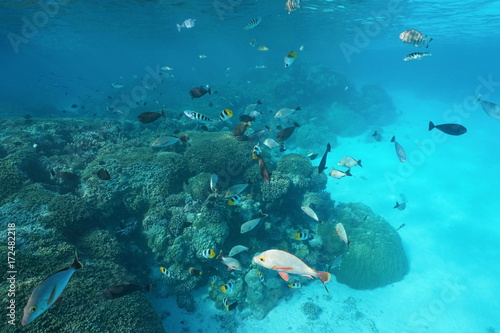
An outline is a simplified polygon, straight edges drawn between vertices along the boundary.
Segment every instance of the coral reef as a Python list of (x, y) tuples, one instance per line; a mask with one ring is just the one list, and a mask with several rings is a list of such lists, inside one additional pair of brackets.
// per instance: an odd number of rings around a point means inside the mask
[(308, 320), (317, 320), (319, 317), (322, 311), (322, 309), (314, 303), (312, 302), (305, 302), (301, 307), (302, 310)]

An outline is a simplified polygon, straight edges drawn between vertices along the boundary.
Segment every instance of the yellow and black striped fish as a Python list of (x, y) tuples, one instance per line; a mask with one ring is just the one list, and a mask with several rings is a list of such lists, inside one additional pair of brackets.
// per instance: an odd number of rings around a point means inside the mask
[(219, 117), (220, 121), (225, 121), (229, 119), (233, 116), (233, 111), (229, 109), (225, 109), (220, 112)]

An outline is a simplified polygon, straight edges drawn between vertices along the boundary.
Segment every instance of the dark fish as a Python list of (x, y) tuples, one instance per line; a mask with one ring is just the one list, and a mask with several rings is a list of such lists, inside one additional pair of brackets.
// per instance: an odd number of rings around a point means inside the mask
[(427, 35), (425, 35), (418, 31), (414, 29), (410, 29), (410, 30), (403, 31), (399, 36), (402, 42), (411, 45), (418, 46), (416, 47), (424, 46), (428, 49), (428, 45), (433, 39), (431, 38), (427, 39)]
[(188, 271), (191, 276), (198, 276), (202, 275), (202, 271), (201, 270), (194, 267), (190, 267)]
[(259, 141), (267, 131), (271, 131), (270, 130), (267, 126), (265, 128), (257, 131), (255, 131), (247, 138), (251, 141)]
[(394, 142), (397, 155), (400, 162), (404, 163), (406, 160), (406, 155), (404, 150), (402, 146), (395, 140), (395, 136), (393, 136), (391, 140), (391, 142)]
[(270, 183), (271, 172), (270, 174), (261, 156), (257, 155), (259, 166), (260, 171), (262, 178), (263, 179), (265, 183)]
[(165, 113), (163, 109), (161, 113), (155, 112), (144, 112), (140, 114), (137, 118), (138, 121), (144, 124), (147, 124), (155, 121), (161, 117), (165, 117)]
[(276, 141), (280, 142), (284, 141), (290, 137), (294, 131), (296, 127), (300, 127), (300, 125), (298, 123), (294, 122), (294, 126), (293, 127), (289, 127), (282, 130), (277, 134)]
[(203, 131), (208, 131), (208, 127), (205, 125), (203, 125), (199, 128)]
[(198, 98), (203, 96), (208, 93), (210, 96), (211, 94), (211, 90), (209, 86), (207, 91), (203, 86), (199, 86), (201, 87), (196, 87), (190, 90), (189, 95), (193, 98)]
[(234, 127), (233, 132), (232, 134), (235, 136), (239, 136), (244, 135), (246, 131), (250, 125), (250, 124), (246, 122), (242, 122)]
[(318, 153), (308, 152), (307, 151), (306, 155), (311, 161), (316, 159), (318, 155)]
[(152, 288), (152, 285), (150, 284), (143, 286), (135, 284), (123, 284), (119, 285), (113, 286), (107, 289), (102, 292), (102, 296), (107, 299), (115, 299), (132, 293), (138, 291), (142, 290), (146, 290), (147, 292), (151, 292)]
[(394, 209), (403, 210), (406, 208), (406, 203), (404, 202), (400, 203), (399, 204), (397, 200), (395, 207), (394, 205)]
[(372, 134), (372, 137), (378, 142), (380, 142), (382, 140), (382, 136), (376, 131)]
[(76, 108), (79, 106), (75, 104), (73, 104), (72, 103), (71, 108)]
[(327, 169), (326, 165), (327, 155), (331, 150), (331, 146), (328, 142), (326, 150), (322, 158), (318, 167), (318, 172), (319, 174), (323, 172), (326, 168)]
[(436, 125), (431, 121), (430, 120), (428, 128), (430, 132), (433, 128), (436, 128), (441, 131), (447, 134), (457, 136), (467, 133), (467, 129), (463, 126), (459, 124), (444, 124)]
[(102, 180), (109, 180), (111, 179), (110, 175), (108, 171), (102, 168), (97, 171), (97, 176)]
[(401, 224), (396, 230), (397, 231), (404, 227), (405, 225), (405, 223)]
[(255, 118), (248, 115), (241, 115), (239, 118), (240, 121), (243, 122), (254, 122), (255, 120)]
[(280, 125), (279, 125), (275, 127), (277, 128), (276, 129), (280, 131), (284, 128)]
[(490, 102), (482, 100), (481, 101), (480, 97), (476, 100), (480, 101), (481, 104), (484, 111), (491, 117), (495, 119), (500, 120), (500, 105)]

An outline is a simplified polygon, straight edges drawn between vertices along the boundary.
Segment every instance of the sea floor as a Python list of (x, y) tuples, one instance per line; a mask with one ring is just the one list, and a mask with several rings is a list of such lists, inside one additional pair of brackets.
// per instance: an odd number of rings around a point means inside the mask
[[(396, 228), (405, 223), (399, 231), (410, 262), (410, 272), (402, 281), (379, 289), (363, 291), (354, 290), (333, 280), (328, 283), (329, 295), (319, 281), (291, 291), (295, 296), (283, 301), (262, 320), (255, 320), (248, 313), (235, 311), (233, 319), (240, 333), (313, 332), (372, 332), (403, 333), (423, 332), (442, 333), (457, 332), (480, 333), (500, 331), (500, 286), (499, 199), (500, 177), (496, 165), (500, 150), (495, 139), (500, 122), (488, 117), (479, 107), (458, 121), (469, 129), (464, 136), (454, 137), (427, 130), (429, 119), (437, 123), (456, 122), (446, 118), (453, 106), (437, 101), (418, 98), (410, 92), (391, 91), (394, 101), (402, 116), (398, 123), (383, 128), (383, 142), (374, 142), (369, 132), (357, 137), (339, 139), (339, 144), (328, 157), (327, 166), (334, 167), (342, 156), (351, 156), (362, 160), (363, 167), (352, 168), (353, 177), (346, 177), (340, 180), (329, 179), (328, 190), (337, 202), (361, 202), (369, 206)], [(215, 316), (225, 314), (213, 306), (204, 287), (196, 291), (197, 310), (192, 314), (178, 308), (174, 297), (153, 300), (160, 313), (171, 313), (163, 320), (166, 332), (224, 332), (224, 326)], [(301, 309), (305, 302), (312, 302), (323, 310), (317, 318), (307, 318)], [(393, 144), (390, 140), (393, 135), (406, 150), (407, 162), (403, 164), (397, 158)], [(408, 203), (406, 209), (401, 211), (392, 207), (403, 199)]]

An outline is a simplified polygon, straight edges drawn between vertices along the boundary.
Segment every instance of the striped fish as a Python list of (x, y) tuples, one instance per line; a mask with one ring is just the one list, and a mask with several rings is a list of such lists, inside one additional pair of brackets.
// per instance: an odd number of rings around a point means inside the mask
[(190, 110), (186, 110), (185, 109), (184, 114), (191, 119), (195, 120), (201, 123), (207, 123), (205, 124), (216, 122), (216, 121), (202, 114)]
[(414, 29), (410, 29), (410, 30), (403, 31), (399, 36), (402, 42), (407, 44), (416, 46), (417, 47), (424, 46), (428, 49), (428, 45), (432, 40), (432, 38), (427, 39), (427, 35), (425, 35), (418, 31)]
[(403, 61), (418, 60), (426, 56), (431, 56), (431, 53), (429, 52), (416, 52), (406, 55), (403, 59)]
[(247, 30), (252, 29), (258, 25), (261, 22), (262, 18), (263, 17), (257, 17), (253, 19), (242, 29)]
[(220, 121), (225, 121), (229, 119), (233, 116), (233, 111), (229, 109), (225, 109), (220, 112), (219, 117)]

